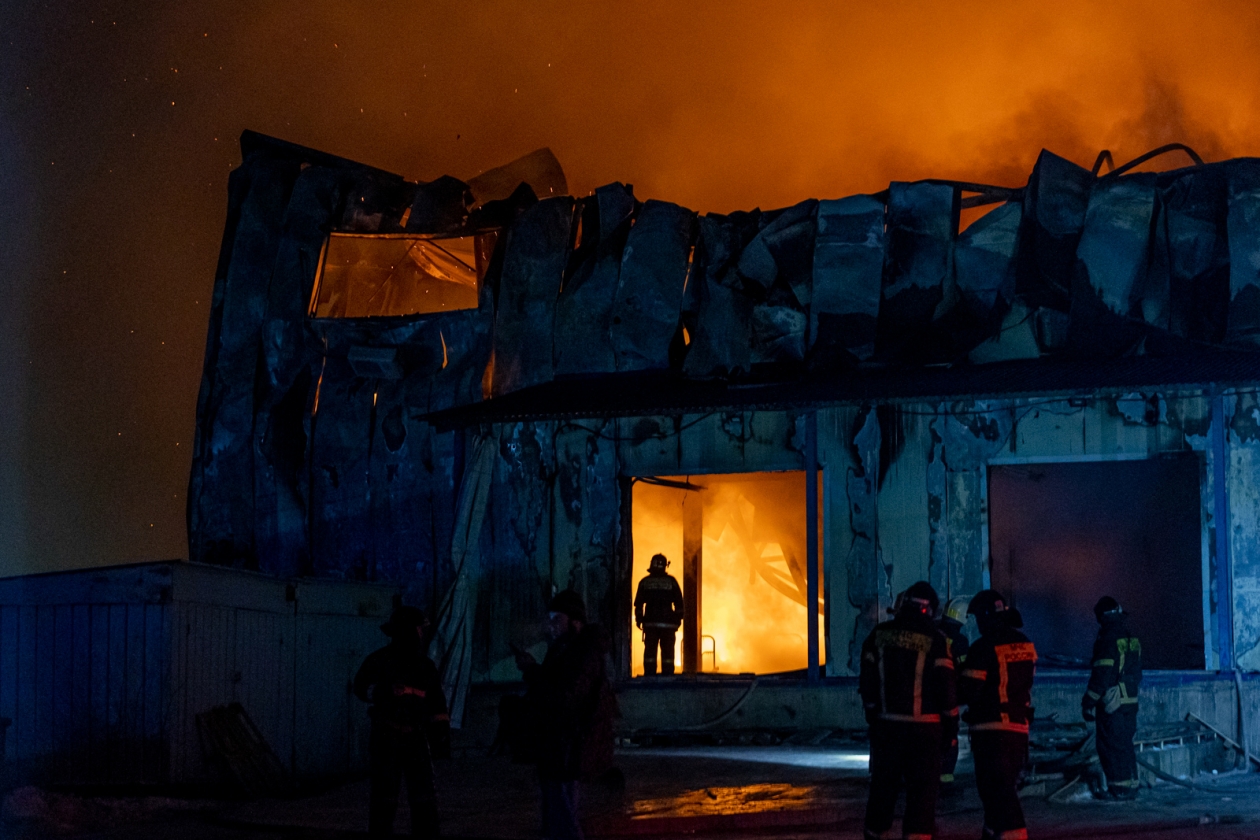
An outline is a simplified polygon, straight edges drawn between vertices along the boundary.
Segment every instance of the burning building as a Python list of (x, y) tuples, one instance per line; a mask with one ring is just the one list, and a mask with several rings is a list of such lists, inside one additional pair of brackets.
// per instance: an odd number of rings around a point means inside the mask
[[(1077, 714), (1098, 595), (1113, 594), (1132, 611), (1151, 672), (1144, 721), (1177, 720), (1189, 710), (1235, 734), (1260, 703), (1244, 688), (1260, 661), (1260, 160), (1234, 159), (1164, 171), (1086, 169), (1045, 151), (1022, 188), (944, 181), (894, 183), (879, 194), (807, 201), (779, 210), (701, 216), (616, 182), (576, 198), (546, 151), (465, 183), (448, 177), (426, 184), (248, 132), (234, 173), (209, 329), (188, 508), (190, 560), (286, 577), (391, 583), (437, 617), (434, 650), (460, 714), (475, 688), (516, 681), (512, 647), (540, 649), (540, 615), (551, 592), (574, 587), (611, 636), (627, 726), (861, 726), (854, 682), (860, 643), (903, 588), (922, 578), (951, 598), (995, 585), (1012, 595), (1044, 657), (1035, 700), (1041, 713)], [(675, 680), (639, 680), (641, 643), (631, 613), (634, 586), (657, 551), (670, 557), (686, 603)]]

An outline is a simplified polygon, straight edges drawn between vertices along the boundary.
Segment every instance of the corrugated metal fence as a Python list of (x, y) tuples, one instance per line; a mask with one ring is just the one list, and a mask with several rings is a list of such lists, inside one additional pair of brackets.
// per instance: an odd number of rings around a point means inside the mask
[(300, 778), (353, 774), (366, 768), (367, 721), (364, 706), (350, 695), (350, 679), (366, 654), (387, 641), (378, 628), (391, 606), (393, 588), (352, 582), (285, 580), (222, 568), (180, 562), (0, 579), (0, 716), (12, 718), (4, 758), (22, 779), (71, 784), (137, 785), (199, 782), (213, 777), (200, 745), (195, 715), (221, 704), (241, 702), (280, 759)]

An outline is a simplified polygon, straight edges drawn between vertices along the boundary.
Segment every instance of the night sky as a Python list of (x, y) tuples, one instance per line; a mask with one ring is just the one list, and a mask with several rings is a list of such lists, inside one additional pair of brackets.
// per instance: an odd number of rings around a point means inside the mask
[(649, 3), (341, 2), (27, 4), (0, 2), (0, 574), (186, 556), (185, 491), (213, 276), (239, 134), (246, 127), (424, 180), (446, 173), (465, 178), (544, 145), (556, 152), (577, 195), (612, 180), (632, 182), (639, 197), (665, 198), (702, 211), (775, 206), (884, 188), (888, 181), (947, 176), (1020, 186), (1043, 145), (1088, 166), (1099, 148), (1110, 147), (1120, 162), (1166, 141), (1187, 141), (1209, 159), (1260, 153), (1260, 10), (1253, 4), (1167, 3), (1154, 15), (1148, 3)]

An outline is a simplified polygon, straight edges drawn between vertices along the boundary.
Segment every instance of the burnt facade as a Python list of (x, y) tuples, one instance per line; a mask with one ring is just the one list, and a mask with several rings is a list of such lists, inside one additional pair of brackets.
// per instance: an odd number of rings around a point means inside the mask
[[(622, 676), (629, 676), (633, 563), (631, 486), (635, 479), (798, 470), (820, 478), (821, 564), (795, 563), (821, 597), (822, 643), (805, 664), (838, 678), (856, 673), (856, 648), (897, 592), (919, 578), (956, 597), (999, 582), (1030, 602), (1046, 594), (1023, 578), (1029, 562), (991, 555), (993, 471), (1037, 472), (1036, 465), (1186, 459), (1174, 475), (1193, 545), (1175, 557), (1135, 554), (1132, 578), (1175, 566), (1166, 586), (1129, 598), (1153, 614), (1171, 609), (1190, 616), (1174, 643), (1196, 652), (1169, 660), (1175, 670), (1260, 670), (1260, 163), (1241, 159), (1159, 173), (1093, 173), (1045, 151), (1020, 190), (938, 181), (893, 184), (883, 193), (800, 203), (781, 210), (703, 216), (612, 183), (581, 199), (512, 185), (486, 196), (451, 178), (419, 185), (366, 166), (247, 133), (230, 187), (228, 218), (213, 301), (189, 501), (190, 559), (276, 574), (392, 582), (438, 615), (437, 655), (458, 700), (470, 682), (514, 680), (510, 645), (535, 645), (538, 615), (549, 592), (570, 586), (582, 591), (595, 618), (613, 629)], [(316, 318), (317, 281), (337, 234), (469, 239), (477, 252), (476, 307), (419, 314)], [(998, 205), (959, 232), (962, 212), (988, 203)], [(1004, 519), (1004, 546), (1019, 544), (1019, 527)], [(1082, 532), (1044, 534), (1068, 547)]]

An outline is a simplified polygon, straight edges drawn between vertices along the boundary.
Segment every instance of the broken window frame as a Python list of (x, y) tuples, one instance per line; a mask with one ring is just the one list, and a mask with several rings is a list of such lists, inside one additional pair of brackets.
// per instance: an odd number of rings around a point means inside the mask
[[(306, 314), (308, 319), (320, 321), (410, 320), (455, 312), (475, 310), (480, 304), (482, 287), (500, 234), (500, 228), (490, 228), (459, 236), (440, 233), (422, 233), (400, 232), (374, 233), (354, 231), (330, 231), (324, 239), (312, 281), (310, 297)], [(472, 239), (475, 264), (471, 267), (474, 277), (473, 305), (406, 313), (393, 313), (358, 315), (319, 314), (321, 289), (324, 285), (327, 262), (333, 239), (404, 240), (438, 243), (451, 240)], [(436, 246), (464, 266), (469, 266), (454, 253), (440, 245)], [(383, 283), (377, 293), (387, 285)], [(403, 255), (411, 253), (410, 247)]]

